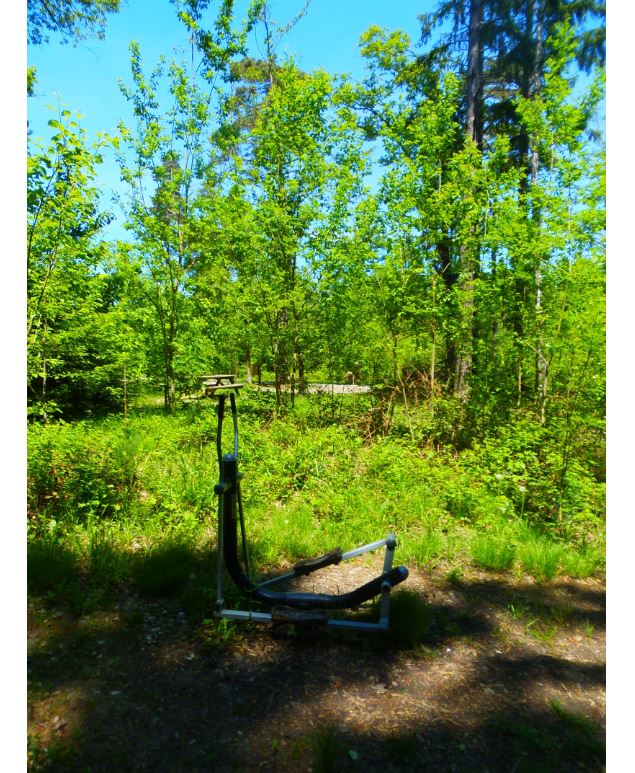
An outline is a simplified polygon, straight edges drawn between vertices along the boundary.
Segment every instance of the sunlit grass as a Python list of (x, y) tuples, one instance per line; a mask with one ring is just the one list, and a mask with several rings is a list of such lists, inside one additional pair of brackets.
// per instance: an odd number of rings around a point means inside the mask
[(521, 543), (518, 548), (517, 555), (519, 562), (526, 572), (533, 576), (537, 581), (551, 581), (557, 574), (562, 560), (563, 552), (562, 546), (546, 537), (532, 537)]
[(572, 547), (568, 547), (562, 554), (561, 559), (562, 574), (576, 578), (584, 578), (594, 574), (605, 565), (605, 553), (597, 548), (586, 548), (579, 551)]
[(497, 571), (504, 571), (509, 569), (513, 565), (516, 552), (515, 546), (507, 542), (504, 538), (485, 535), (477, 535), (473, 540), (471, 547), (471, 553), (474, 563), (478, 566), (488, 570)]
[(425, 567), (436, 558), (440, 556), (444, 553), (445, 545), (445, 541), (440, 533), (429, 528), (422, 536), (409, 542), (410, 545), (409, 556), (418, 567)]
[[(395, 532), (398, 542), (396, 561), (426, 571), (444, 563), (453, 568), (452, 582), (471, 564), (489, 570), (528, 573), (544, 583), (561, 574), (586, 578), (604, 566), (603, 535), (597, 518), (581, 545), (561, 537), (560, 541), (526, 525), (514, 510), (511, 498), (495, 492), (502, 483), (479, 468), (473, 453), (462, 456), (416, 448), (405, 434), (363, 443), (351, 427), (326, 422), (309, 425), (307, 397), (298, 401), (298, 414), (263, 420), (267, 399), (254, 393), (241, 402), (241, 471), (247, 535), (254, 568), (273, 567), (323, 553), (339, 545), (345, 551)], [(31, 429), (29, 453), (29, 589), (36, 591), (73, 586), (78, 577), (89, 577), (93, 587), (107, 587), (132, 580), (160, 592), (178, 592), (193, 552), (215, 538), (217, 501), (213, 490), (218, 478), (215, 440), (216, 413), (213, 401), (199, 402), (167, 417), (149, 404), (126, 421), (118, 417)]]

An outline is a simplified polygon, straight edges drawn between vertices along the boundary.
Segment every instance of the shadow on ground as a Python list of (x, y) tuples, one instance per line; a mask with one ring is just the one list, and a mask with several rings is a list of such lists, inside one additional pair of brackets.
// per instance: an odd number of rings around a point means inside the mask
[[(599, 771), (604, 767), (604, 595), (599, 581), (562, 581), (545, 586), (517, 583), (503, 577), (474, 576), (452, 586), (428, 574), (415, 572), (413, 587), (419, 604), (405, 604), (406, 620), (394, 619), (393, 636), (383, 640), (323, 630), (240, 628), (207, 620), (211, 603), (186, 615), (183, 597), (151, 598), (128, 583), (116, 588), (84, 615), (62, 606), (58, 596), (35, 594), (30, 598), (29, 703), (30, 768), (34, 770), (93, 771), (341, 771)], [(533, 635), (537, 626), (558, 628), (550, 637)], [(398, 633), (414, 628), (421, 632), (413, 639)]]

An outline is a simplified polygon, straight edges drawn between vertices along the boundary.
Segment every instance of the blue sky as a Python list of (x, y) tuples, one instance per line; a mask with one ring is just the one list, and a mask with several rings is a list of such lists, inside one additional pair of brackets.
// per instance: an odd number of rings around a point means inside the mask
[[(129, 81), (129, 44), (133, 39), (139, 42), (144, 70), (152, 69), (162, 54), (168, 57), (185, 48), (187, 41), (185, 28), (177, 18), (175, 6), (167, 0), (126, 0), (121, 11), (108, 17), (105, 40), (89, 39), (74, 45), (60, 44), (53, 36), (48, 44), (27, 47), (28, 64), (37, 67), (37, 82), (34, 96), (28, 99), (27, 110), (32, 139), (47, 139), (51, 132), (46, 123), (55, 115), (47, 106), (61, 107), (82, 115), (81, 125), (87, 130), (89, 140), (96, 139), (98, 131), (114, 133), (119, 120), (128, 116), (126, 101), (119, 91), (117, 78)], [(277, 51), (279, 55), (293, 55), (300, 67), (309, 71), (320, 67), (332, 73), (346, 72), (357, 78), (363, 77), (364, 65), (358, 49), (360, 35), (372, 25), (403, 30), (410, 35), (414, 45), (418, 42), (420, 29), (417, 16), (434, 8), (435, 0), (312, 0), (306, 14), (282, 40)], [(104, 205), (108, 206), (111, 190), (121, 189), (118, 168), (107, 153), (98, 178), (104, 197)], [(303, 7), (305, 0), (270, 0), (270, 16), (283, 25), (295, 17)], [(110, 237), (123, 237), (120, 213), (115, 209), (117, 220), (109, 229)], [(242, 19), (248, 0), (237, 0), (237, 17)], [(251, 44), (253, 55), (258, 57), (257, 42), (252, 35)]]
[[(168, 0), (123, 0), (122, 11), (107, 17), (105, 40), (88, 39), (75, 45), (62, 44), (53, 36), (48, 44), (27, 47), (28, 64), (37, 67), (36, 95), (28, 99), (27, 114), (32, 140), (47, 140), (51, 133), (47, 123), (55, 114), (48, 106), (65, 108), (82, 116), (81, 123), (87, 132), (89, 142), (95, 140), (98, 132), (115, 133), (120, 118), (130, 124), (128, 106), (117, 85), (119, 77), (129, 83), (129, 45), (132, 40), (139, 42), (144, 69), (149, 72), (163, 55), (169, 58), (187, 47), (186, 27), (177, 18), (175, 6)], [(293, 55), (300, 67), (309, 71), (320, 67), (332, 73), (350, 73), (356, 80), (364, 75), (364, 62), (359, 52), (359, 37), (373, 24), (392, 30), (400, 29), (409, 34), (414, 47), (418, 43), (420, 32), (419, 15), (434, 10), (437, 0), (312, 0), (306, 13), (282, 40), (277, 51), (279, 56)], [(102, 191), (102, 206), (111, 209), (116, 218), (104, 233), (107, 238), (126, 238), (120, 207), (111, 203), (113, 191), (124, 191), (112, 152), (106, 150), (103, 164), (98, 169), (98, 183)], [(301, 11), (306, 0), (269, 0), (270, 16), (284, 25)], [(263, 56), (258, 50), (258, 40), (262, 43), (263, 32), (260, 26), (258, 36), (250, 40), (252, 56)], [(236, 0), (236, 13), (238, 20), (244, 17), (249, 0)], [(219, 2), (213, 0), (208, 18), (210, 24)], [(580, 86), (589, 80), (582, 77)]]

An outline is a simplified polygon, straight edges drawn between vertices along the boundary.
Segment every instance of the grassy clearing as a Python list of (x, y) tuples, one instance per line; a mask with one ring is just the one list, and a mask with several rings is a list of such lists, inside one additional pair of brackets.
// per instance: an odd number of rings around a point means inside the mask
[[(485, 570), (525, 573), (544, 583), (560, 575), (586, 577), (604, 568), (603, 484), (585, 478), (555, 502), (553, 491), (554, 469), (538, 463), (542, 449), (531, 435), (512, 465), (508, 458), (519, 442), (513, 432), (456, 455), (419, 446), (399, 433), (364, 443), (354, 428), (327, 421), (311, 402), (299, 401), (295, 415), (272, 418), (269, 396), (247, 394), (241, 401), (241, 468), (244, 474), (243, 495), (252, 558), (256, 565), (270, 566), (320, 553), (338, 544), (345, 549), (395, 531), (400, 539), (400, 560), (413, 566), (450, 565), (454, 582), (460, 580), (461, 567), (471, 564)], [(132, 581), (146, 594), (184, 593), (190, 578), (207, 554), (206, 571), (211, 578), (215, 527), (217, 467), (215, 439), (216, 414), (212, 400), (187, 405), (171, 418), (151, 408), (129, 416), (29, 428), (28, 497), (29, 529), (28, 577), (30, 590), (74, 597), (81, 606), (120, 583)], [(545, 503), (553, 502), (552, 516), (545, 512)]]

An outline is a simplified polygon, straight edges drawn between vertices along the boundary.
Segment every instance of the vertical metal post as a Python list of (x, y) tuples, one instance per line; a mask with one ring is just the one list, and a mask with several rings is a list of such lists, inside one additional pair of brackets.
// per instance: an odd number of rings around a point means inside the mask
[[(224, 603), (223, 584), (223, 541), (224, 517), (223, 498), (219, 493), (218, 498), (218, 521), (217, 544), (217, 580), (215, 612), (219, 613), (222, 611)], [(219, 472), (219, 483), (223, 481), (222, 450), (222, 430), (225, 396), (220, 394), (217, 412), (218, 416), (217, 432), (217, 436), (216, 440)]]
[(217, 412), (218, 416), (217, 433), (216, 443), (217, 447), (218, 466), (219, 470), (219, 476), (222, 476), (222, 427), (224, 414), (225, 398), (226, 396), (221, 394), (217, 397), (219, 399)]
[(236, 491), (240, 526), (241, 532), (242, 548), (242, 552), (245, 570), (245, 573), (250, 576), (249, 562), (245, 527), (240, 484), (239, 479), (236, 484)]
[(220, 613), (224, 607), (223, 584), (223, 522), (224, 518), (223, 507), (223, 497), (219, 495), (218, 510), (218, 525), (217, 548), (217, 578), (216, 601), (215, 612)]
[(389, 533), (386, 538), (386, 551), (384, 560), (383, 573), (388, 573), (392, 568), (393, 561), (394, 557), (394, 553), (396, 546), (396, 539), (393, 533)]
[[(244, 517), (240, 485), (239, 481), (241, 476), (237, 475), (235, 498), (236, 497), (238, 508), (238, 513), (241, 533), (242, 551), (245, 573), (249, 576), (249, 564)], [(232, 415), (234, 435), (234, 458), (238, 461), (239, 439), (236, 400), (235, 392), (230, 392), (230, 408)]]
[[(387, 630), (389, 626), (389, 603), (391, 587), (388, 583), (383, 583), (382, 588), (380, 607), (380, 615), (379, 626)], [(388, 573), (392, 568), (394, 553), (396, 546), (396, 539), (393, 533), (389, 533), (386, 538), (386, 551), (384, 559), (383, 572)]]

